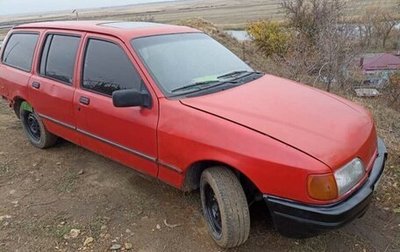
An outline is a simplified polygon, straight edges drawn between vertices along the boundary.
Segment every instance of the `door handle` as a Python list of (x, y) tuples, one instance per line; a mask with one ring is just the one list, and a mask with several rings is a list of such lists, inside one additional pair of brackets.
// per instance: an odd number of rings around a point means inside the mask
[(32, 87), (36, 89), (40, 89), (40, 83), (38, 82), (33, 82), (32, 85)]
[(87, 97), (81, 96), (83, 97), (80, 97), (79, 101), (81, 104), (88, 105), (90, 104), (90, 99)]

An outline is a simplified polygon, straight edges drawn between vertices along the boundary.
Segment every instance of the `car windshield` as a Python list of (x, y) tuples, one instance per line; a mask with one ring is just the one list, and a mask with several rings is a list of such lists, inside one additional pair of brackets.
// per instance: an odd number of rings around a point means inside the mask
[(219, 43), (205, 34), (201, 33), (185, 33), (183, 34), (162, 35), (133, 39), (131, 44), (142, 60), (150, 73), (166, 96), (171, 96), (183, 94), (190, 92), (202, 90), (206, 87), (210, 87), (223, 84), (228, 83), (230, 79), (237, 78), (241, 75), (245, 75), (254, 72), (251, 68), (234, 54)]

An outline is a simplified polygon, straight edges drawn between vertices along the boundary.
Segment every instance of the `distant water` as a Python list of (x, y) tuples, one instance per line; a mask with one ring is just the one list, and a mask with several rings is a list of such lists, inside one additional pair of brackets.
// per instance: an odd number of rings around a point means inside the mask
[(247, 31), (243, 30), (226, 30), (225, 32), (232, 36), (234, 38), (241, 42), (250, 40), (249, 33), (248, 35)]
[(146, 3), (163, 2), (168, 2), (176, 0), (112, 0), (114, 1), (106, 0), (84, 0), (86, 1), (78, 0), (35, 0), (31, 1), (23, 0), (0, 0), (0, 16), (11, 15), (19, 15), (31, 13), (49, 12), (56, 11), (68, 10), (79, 9), (86, 9), (104, 7), (121, 6), (126, 5)]

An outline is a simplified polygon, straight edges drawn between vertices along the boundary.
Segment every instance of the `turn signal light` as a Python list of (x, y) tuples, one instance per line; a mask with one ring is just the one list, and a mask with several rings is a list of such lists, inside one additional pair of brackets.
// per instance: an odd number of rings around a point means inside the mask
[(333, 175), (334, 174), (325, 174), (323, 175), (310, 175), (308, 178), (308, 193), (310, 197), (316, 200), (327, 201), (336, 199), (338, 196), (338, 191), (335, 179)]

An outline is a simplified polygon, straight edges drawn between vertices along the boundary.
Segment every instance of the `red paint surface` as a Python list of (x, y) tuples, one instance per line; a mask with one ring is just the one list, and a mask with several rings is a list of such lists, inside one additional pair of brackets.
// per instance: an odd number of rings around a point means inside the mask
[[(0, 95), (4, 96), (12, 103), (19, 97), (28, 101), (37, 112), (72, 126), (73, 130), (45, 119), (45, 125), (51, 132), (82, 146), (182, 189), (187, 169), (193, 164), (200, 161), (217, 161), (229, 165), (249, 178), (263, 193), (308, 203), (324, 204), (308, 197), (306, 188), (308, 175), (331, 173), (357, 156), (370, 168), (376, 153), (376, 131), (370, 114), (361, 107), (339, 97), (294, 82), (269, 75), (239, 87), (204, 96), (179, 100), (166, 99), (129, 45), (129, 41), (135, 37), (172, 33), (199, 32), (190, 28), (174, 26), (161, 26), (139, 29), (122, 29), (98, 26), (95, 22), (56, 22), (52, 23), (29, 24), (17, 27), (13, 31), (40, 31), (41, 37), (36, 51), (33, 70), (28, 73), (0, 64)], [(114, 108), (110, 97), (97, 94), (81, 89), (80, 82), (83, 49), (89, 36), (101, 37), (119, 44), (125, 51), (141, 75), (152, 97), (153, 105), (151, 109), (139, 108)], [(37, 75), (39, 57), (38, 53), (48, 28), (58, 32), (78, 34), (82, 37), (77, 59), (73, 86), (68, 86)], [(99, 137), (154, 158), (149, 160), (89, 136), (80, 133), (77, 129), (88, 132)], [(90, 105), (81, 105), (78, 100), (83, 96), (90, 98)], [(41, 90), (33, 90), (30, 85), (34, 80), (41, 83)]]

